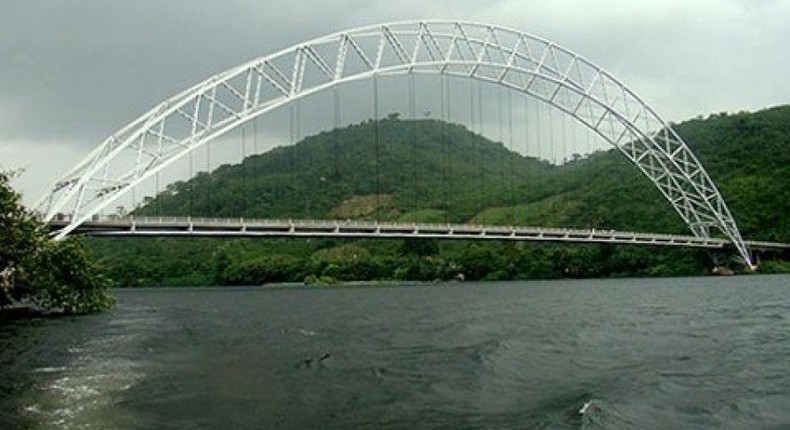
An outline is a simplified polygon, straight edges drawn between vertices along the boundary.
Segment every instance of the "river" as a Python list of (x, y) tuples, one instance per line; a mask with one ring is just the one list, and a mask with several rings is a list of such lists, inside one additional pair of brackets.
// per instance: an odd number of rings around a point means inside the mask
[(485, 284), (469, 283), (375, 287), (133, 289), (115, 291), (118, 308), (103, 315), (15, 322), (0, 328), (0, 429), (14, 429), (616, 429), (790, 428), (790, 275), (693, 278), (542, 281)]

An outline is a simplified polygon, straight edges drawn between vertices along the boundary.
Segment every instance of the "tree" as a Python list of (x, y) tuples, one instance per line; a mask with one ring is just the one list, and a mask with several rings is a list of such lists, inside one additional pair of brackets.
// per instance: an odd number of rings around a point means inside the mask
[(0, 232), (0, 270), (4, 274), (1, 286), (5, 295), (8, 300), (18, 300), (29, 294), (27, 279), (27, 269), (33, 266), (33, 261), (37, 250), (41, 245), (41, 240), (43, 233), (41, 226), (27, 212), (20, 203), (20, 196), (11, 188), (9, 181), (16, 173), (0, 172)]
[(70, 238), (56, 243), (48, 238), (46, 227), (34, 215), (22, 206), (19, 194), (14, 191), (9, 183), (14, 173), (0, 172), (0, 258), (0, 271), (5, 274), (1, 284), (4, 298), (11, 302), (23, 302), (36, 305), (48, 310), (57, 310), (69, 314), (85, 314), (109, 308), (114, 302), (107, 292), (111, 282), (102, 269), (92, 258), (78, 240)]

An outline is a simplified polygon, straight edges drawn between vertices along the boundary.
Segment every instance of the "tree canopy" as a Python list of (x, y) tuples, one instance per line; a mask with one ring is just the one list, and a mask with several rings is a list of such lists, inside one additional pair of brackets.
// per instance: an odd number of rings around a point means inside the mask
[[(292, 146), (284, 146), (172, 185), (133, 213), (141, 215), (208, 216), (223, 217), (363, 219), (594, 228), (688, 234), (687, 227), (651, 183), (615, 149), (573, 158), (560, 166), (522, 155), (461, 126), (431, 119), (405, 120), (393, 114), (378, 121), (370, 120), (311, 136)], [(623, 246), (445, 242), (297, 240), (128, 240), (121, 243), (92, 239), (91, 246), (106, 260), (116, 278), (126, 285), (250, 284), (328, 278), (343, 280), (395, 279), (423, 280), (454, 279), (517, 279), (604, 276), (689, 275), (709, 273), (713, 263), (707, 251)], [(790, 242), (790, 105), (753, 113), (719, 114), (688, 121), (675, 126), (718, 184), (746, 239)]]
[(71, 238), (58, 242), (50, 240), (45, 226), (21, 204), (19, 195), (10, 185), (11, 173), (0, 172), (0, 258), (0, 292), (3, 306), (14, 305), (33, 306), (43, 310), (62, 312), (69, 314), (83, 314), (95, 312), (108, 308), (113, 304), (113, 300), (108, 294), (107, 290), (111, 283), (104, 270), (93, 258), (78, 239)]

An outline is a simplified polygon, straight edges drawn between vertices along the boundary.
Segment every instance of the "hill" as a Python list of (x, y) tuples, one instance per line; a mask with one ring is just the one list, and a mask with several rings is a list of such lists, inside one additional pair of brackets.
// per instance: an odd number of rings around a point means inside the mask
[(685, 122), (677, 126), (679, 133), (688, 141), (719, 187), (740, 227), (742, 234), (749, 239), (790, 242), (790, 106), (781, 106), (754, 113), (743, 112), (732, 115), (724, 113)]
[[(508, 179), (520, 184), (534, 183), (539, 178), (545, 178), (551, 166), (546, 162), (509, 152), (501, 143), (494, 143), (457, 125), (432, 120), (404, 121), (391, 114), (386, 120), (364, 122), (306, 138), (293, 146), (279, 147), (265, 154), (252, 156), (237, 165), (223, 165), (210, 174), (203, 173), (188, 181), (176, 183), (137, 213), (150, 215), (157, 211), (169, 214), (186, 214), (191, 212), (196, 216), (292, 217), (297, 218), (357, 217), (392, 219), (419, 217), (429, 209), (454, 222), (463, 222), (482, 208), (504, 204)], [(519, 197), (532, 199), (549, 195), (524, 187)]]
[[(403, 121), (392, 115), (378, 122), (369, 121), (309, 137), (293, 146), (279, 147), (265, 154), (249, 157), (239, 164), (222, 166), (210, 174), (202, 173), (189, 181), (175, 183), (145, 207), (136, 210), (139, 215), (167, 214), (220, 217), (297, 218), (356, 218), (389, 220), (518, 224), (568, 227), (572, 226), (670, 231), (682, 231), (683, 227), (668, 205), (654, 205), (661, 196), (629, 163), (612, 150), (557, 166), (535, 158), (522, 156), (459, 125), (432, 120)], [(619, 204), (616, 199), (624, 197), (630, 205)]]
[[(432, 120), (402, 120), (392, 115), (379, 121), (371, 120), (312, 136), (292, 146), (279, 148), (173, 185), (135, 213), (226, 217), (351, 218), (412, 221), (467, 222), (597, 228), (684, 233), (687, 229), (652, 184), (615, 150), (605, 151), (558, 166), (534, 158), (522, 156), (459, 125)], [(454, 277), (501, 279), (544, 277), (673, 274), (700, 274), (708, 272), (712, 263), (704, 251), (668, 250), (658, 254), (644, 248), (628, 247), (526, 244), (301, 241), (289, 240), (219, 242), (210, 240), (178, 241), (165, 239), (153, 241), (128, 240), (124, 246), (92, 239), (93, 248), (106, 259), (126, 284), (175, 283), (257, 283), (271, 281), (298, 281), (308, 277), (339, 279), (430, 279)], [(782, 106), (754, 113), (718, 114), (677, 124), (675, 129), (689, 143), (723, 193), (746, 238), (790, 242), (790, 106)], [(131, 250), (159, 258), (151, 261), (129, 258), (142, 264), (138, 269), (114, 264)], [(349, 267), (346, 255), (365, 255), (355, 267)]]

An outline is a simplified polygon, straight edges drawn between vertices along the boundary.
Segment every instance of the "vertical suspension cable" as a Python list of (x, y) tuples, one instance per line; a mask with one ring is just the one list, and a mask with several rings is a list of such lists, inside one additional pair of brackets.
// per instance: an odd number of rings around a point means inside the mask
[(159, 217), (161, 216), (161, 200), (160, 191), (161, 193), (160, 184), (160, 173), (158, 170), (155, 175), (155, 186), (156, 190), (155, 198), (156, 204), (155, 208), (156, 216)]
[[(254, 117), (252, 125), (253, 141), (253, 155), (259, 155), (258, 150), (258, 133), (257, 122), (258, 118)], [(253, 217), (260, 216), (260, 214), (254, 213), (249, 212), (250, 208), (248, 206), (248, 210), (247, 217)], [(251, 212), (258, 212), (259, 205), (254, 205)], [(258, 201), (257, 196), (260, 194), (253, 192), (250, 196), (256, 197), (253, 201)], [(257, 177), (256, 170), (257, 169), (253, 168), (252, 171), (253, 177)], [(255, 167), (255, 166), (251, 163), (251, 167)], [(259, 192), (263, 192), (262, 188)]]
[(549, 138), (551, 154), (552, 164), (556, 165), (559, 164), (557, 160), (556, 153), (555, 137), (554, 128), (554, 111), (552, 106), (548, 106), (549, 132)]
[[(527, 161), (533, 161), (528, 158), (532, 156), (530, 149), (530, 137), (531, 127), (529, 119), (530, 105), (528, 102), (528, 95), (522, 93), (523, 101), (523, 116), (524, 138), (524, 154), (527, 158)], [(532, 163), (527, 164), (530, 166), (529, 175), (527, 175), (527, 182), (525, 185), (526, 194), (528, 197), (531, 193), (531, 188), (534, 186), (533, 181), (535, 178), (535, 169), (532, 168)]]
[(188, 179), (189, 187), (189, 202), (188, 217), (192, 218), (193, 214), (194, 194), (194, 154), (191, 149), (189, 152), (189, 181)]
[(340, 141), (339, 143), (340, 135), (341, 112), (339, 88), (336, 84), (333, 88), (333, 115), (334, 119), (333, 138), (333, 181), (339, 181), (340, 177), (338, 157), (340, 156), (339, 153)]
[[(503, 125), (504, 117), (504, 113), (502, 91), (502, 87), (499, 85), (496, 86), (497, 93), (498, 115), (497, 122), (498, 126), (499, 140), (500, 144), (504, 146), (506, 145), (504, 137), (504, 123)], [(498, 178), (501, 182), (499, 183), (505, 183), (507, 180), (507, 174), (503, 172), (505, 172), (507, 166), (497, 166), (500, 170), (500, 178)], [(503, 210), (506, 210), (505, 206), (507, 204), (505, 200), (502, 200), (501, 205)], [(507, 195), (502, 197), (507, 200)], [(496, 222), (500, 223), (501, 221)]]
[[(525, 185), (525, 195), (528, 196), (535, 195), (531, 192), (534, 185), (534, 181), (538, 172), (533, 166), (533, 164), (529, 158), (533, 155), (531, 151), (531, 141), (530, 137), (532, 126), (529, 119), (530, 109), (529, 97), (527, 94), (523, 94), (523, 123), (524, 129), (525, 155), (528, 159), (530, 168), (527, 178), (527, 182)], [(523, 218), (519, 223), (524, 224)], [(521, 199), (525, 199), (523, 195)]]
[(503, 117), (503, 108), (502, 103), (503, 105), (502, 94), (502, 86), (497, 86), (498, 114), (498, 125), (499, 139), (498, 139), (500, 143), (504, 144)]
[[(551, 153), (552, 163), (551, 167), (552, 171), (551, 177), (553, 198), (551, 200), (551, 211), (552, 213), (556, 212), (556, 206), (559, 197), (557, 184), (559, 177), (559, 165), (556, 154), (556, 148), (554, 124), (554, 109), (552, 105), (548, 105), (549, 133), (549, 141), (551, 149)], [(552, 226), (557, 226), (556, 224)]]
[[(442, 208), (443, 212), (444, 221), (447, 222), (447, 209), (444, 188), (444, 184), (446, 173), (445, 167), (446, 167), (444, 140), (443, 137), (444, 133), (442, 127), (442, 138), (440, 142), (440, 165), (438, 171), (438, 180), (440, 192), (440, 207)], [(438, 118), (440, 122), (439, 126), (443, 127), (445, 104), (444, 106), (445, 101), (444, 92), (445, 92), (444, 83), (445, 76), (441, 75), (439, 78), (440, 100), (440, 111)]]
[(511, 153), (509, 158), (510, 194), (511, 218), (511, 225), (515, 225), (515, 177), (514, 179), (515, 172), (514, 161), (516, 154), (513, 148), (514, 143), (513, 134), (513, 111), (512, 90), (508, 89), (507, 95), (508, 103), (508, 128), (509, 148)]
[(583, 124), (583, 129), (585, 130), (586, 140), (586, 154), (588, 158), (592, 156), (596, 150), (596, 144), (597, 136), (595, 132), (589, 127)]
[(470, 115), (469, 130), (474, 132), (475, 128), (475, 97), (474, 88), (475, 80), (471, 79), (469, 81), (469, 97)]
[(210, 139), (205, 145), (206, 159), (206, 169), (207, 177), (206, 175), (205, 195), (204, 216), (211, 216), (212, 214), (210, 210), (210, 202), (211, 178), (210, 176), (211, 172), (211, 153), (210, 149), (211, 141)]
[(567, 126), (568, 128), (567, 120), (567, 116), (564, 112), (560, 111), (560, 113), (562, 116), (562, 143), (563, 157), (564, 163), (562, 164), (566, 164), (570, 159), (568, 151), (567, 132)]
[[(563, 160), (562, 171), (567, 171), (568, 163), (570, 159), (568, 151), (567, 132), (567, 115), (563, 111), (559, 110), (561, 117), (562, 125), (561, 123), (562, 131), (562, 142)], [(563, 181), (561, 185), (561, 189), (563, 194), (567, 193), (570, 189), (568, 185), (568, 180), (563, 177)], [(572, 170), (570, 173), (571, 179), (574, 174)]]
[(479, 187), (481, 195), (481, 208), (482, 212), (481, 217), (481, 223), (486, 224), (486, 203), (487, 201), (485, 191), (485, 170), (486, 166), (485, 162), (486, 152), (486, 146), (483, 139), (483, 104), (482, 83), (479, 81), (475, 81), (477, 89), (478, 108), (477, 112), (478, 116), (478, 131), (481, 143), (480, 148), (479, 173)]
[(443, 197), (441, 205), (443, 207), (444, 221), (446, 224), (448, 221), (448, 213), (449, 207), (447, 203), (448, 198), (446, 189), (447, 173), (447, 152), (445, 111), (446, 107), (445, 105), (446, 101), (445, 96), (446, 90), (445, 85), (446, 79), (446, 75), (442, 74), (440, 77), (440, 113), (439, 118), (441, 122), (440, 126), (442, 127), (441, 150), (441, 157), (440, 182), (439, 180), (442, 197)]
[(241, 179), (240, 196), (241, 200), (238, 207), (239, 209), (237, 215), (240, 218), (245, 216), (246, 208), (246, 165), (245, 161), (246, 155), (246, 125), (243, 125), (241, 129), (240, 154), (241, 160), (240, 164), (241, 170)]
[(295, 134), (296, 144), (300, 143), (303, 136), (302, 132), (301, 121), (301, 99), (297, 99), (295, 102)]
[[(294, 147), (295, 145), (294, 117), (294, 106), (292, 102), (289, 106), (289, 142), (290, 146)], [(294, 160), (291, 156), (290, 164), (293, 171), (294, 165)]]
[(531, 156), (530, 147), (530, 134), (531, 128), (529, 124), (529, 110), (528, 95), (522, 95), (523, 101), (523, 108), (524, 116), (523, 120), (524, 136), (524, 155)]
[[(288, 159), (286, 160), (288, 164), (288, 168), (291, 177), (291, 181), (295, 181), (296, 165), (296, 158), (295, 123), (295, 108), (292, 102), (289, 106), (289, 132), (288, 139), (290, 148)], [(279, 193), (275, 190), (275, 200), (284, 201), (290, 184), (283, 180), (279, 188)], [(290, 197), (297, 202), (299, 198), (298, 189), (293, 186), (291, 189), (294, 195)]]
[(450, 149), (450, 132), (451, 110), (450, 85), (450, 81), (448, 75), (442, 75), (444, 80), (445, 92), (445, 104), (446, 114), (444, 122), (444, 131), (445, 165), (446, 169), (445, 176), (445, 197), (446, 215), (449, 221), (449, 214), (451, 207), (451, 191), (452, 171)]
[(379, 101), (378, 74), (373, 74), (373, 89), (374, 95), (373, 99), (374, 107), (374, 134), (375, 156), (375, 164), (376, 206), (375, 212), (376, 216), (376, 221), (380, 221), (381, 210), (380, 189), (381, 184), (380, 181), (380, 145), (379, 138), (380, 140), (379, 131)]
[[(417, 136), (416, 99), (416, 92), (413, 72), (408, 74), (408, 80), (409, 114), (410, 123), (409, 132), (410, 132), (411, 148), (411, 159), (414, 167), (418, 164), (416, 162), (418, 153)], [(418, 174), (420, 169), (415, 169), (415, 171), (411, 172), (412, 190), (412, 205), (414, 210), (419, 208), (418, 198), (417, 184), (419, 181)]]
[[(475, 86), (476, 80), (470, 78), (469, 83), (469, 97), (470, 115), (469, 130), (471, 134), (476, 130), (475, 123), (476, 116), (475, 107)], [(477, 212), (480, 212), (482, 197), (481, 195), (482, 191), (478, 186), (475, 195), (476, 193), (476, 202), (475, 207), (478, 208)], [(472, 136), (472, 142), (475, 144), (479, 143), (476, 137)], [(472, 145), (472, 153), (474, 154), (475, 147)], [(478, 158), (475, 163), (479, 165), (480, 161)]]
[(538, 159), (542, 161), (545, 159), (543, 152), (543, 136), (541, 135), (540, 128), (541, 130), (540, 124), (544, 118), (541, 118), (540, 110), (542, 102), (540, 100), (536, 100), (533, 104), (535, 107), (535, 136), (536, 144), (537, 148), (535, 148), (538, 154)]
[[(304, 143), (302, 140), (301, 113), (301, 99), (297, 99), (295, 102), (294, 113), (294, 141), (295, 155), (300, 156), (296, 149), (299, 145)], [(304, 187), (305, 207), (305, 216), (308, 220), (312, 218), (312, 212), (311, 189)], [(310, 164), (307, 156), (309, 153), (309, 149), (303, 145), (303, 150), (301, 156), (298, 161), (302, 161), (298, 165), (306, 175), (310, 170)], [(294, 181), (297, 181), (297, 175), (294, 175)], [(293, 189), (297, 189), (297, 187), (293, 187)]]
[(131, 188), (131, 195), (130, 193), (131, 199), (131, 206), (129, 212), (129, 213), (133, 212), (136, 207), (136, 204), (137, 200), (136, 195), (137, 185), (136, 185)]
[(593, 152), (592, 148), (591, 137), (591, 131), (588, 127), (584, 126), (586, 141), (586, 149), (585, 147), (587, 157), (591, 156)]
[(541, 123), (543, 119), (540, 113), (543, 102), (536, 100), (532, 105), (535, 107), (535, 130), (536, 150), (538, 154), (538, 160), (541, 164), (540, 179), (539, 184), (540, 186), (541, 196), (545, 195), (546, 189), (547, 171), (543, 171), (545, 157), (543, 154), (543, 136), (541, 133)]
[(253, 152), (254, 156), (259, 154), (258, 139), (258, 126), (257, 128), (258, 117), (256, 116), (253, 120)]

